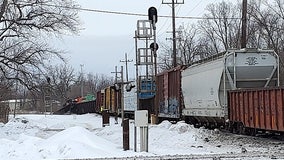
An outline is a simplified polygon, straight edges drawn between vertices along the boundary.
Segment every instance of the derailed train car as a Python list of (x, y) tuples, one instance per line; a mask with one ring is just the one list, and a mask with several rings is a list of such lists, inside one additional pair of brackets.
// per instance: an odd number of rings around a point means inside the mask
[(78, 97), (74, 99), (70, 99), (66, 101), (62, 108), (57, 111), (54, 112), (54, 114), (78, 114), (93, 113), (97, 110), (95, 108), (96, 104), (96, 100), (94, 95), (93, 94), (89, 94), (83, 97)]
[(186, 120), (186, 121), (198, 126), (199, 125), (204, 125), (210, 127), (220, 126), (225, 125), (225, 122), (230, 120), (228, 108), (228, 91), (245, 88), (262, 88), (274, 86), (278, 86), (279, 82), (279, 59), (276, 53), (271, 50), (247, 49), (240, 50), (232, 50), (224, 52), (197, 63), (190, 66), (182, 72), (182, 89), (185, 107), (182, 113)]

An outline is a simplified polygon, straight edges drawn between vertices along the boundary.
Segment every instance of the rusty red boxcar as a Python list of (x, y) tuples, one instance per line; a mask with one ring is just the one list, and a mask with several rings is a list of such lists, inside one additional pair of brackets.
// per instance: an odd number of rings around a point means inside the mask
[(96, 104), (95, 111), (96, 113), (100, 113), (103, 108), (105, 99), (104, 94), (104, 90), (101, 90), (97, 92), (96, 97)]
[(183, 104), (182, 98), (181, 85), (181, 70), (185, 67), (181, 66), (179, 66), (169, 70), (165, 71), (157, 75), (156, 79), (157, 81), (157, 103), (159, 108), (159, 112), (158, 116), (161, 121), (164, 118), (170, 118), (179, 119), (181, 116), (181, 112)]
[(257, 131), (265, 131), (284, 132), (284, 88), (264, 88), (262, 89), (257, 89), (237, 90), (229, 91), (229, 109), (230, 121), (234, 127), (238, 132), (243, 132), (248, 133), (253, 135), (257, 133)]

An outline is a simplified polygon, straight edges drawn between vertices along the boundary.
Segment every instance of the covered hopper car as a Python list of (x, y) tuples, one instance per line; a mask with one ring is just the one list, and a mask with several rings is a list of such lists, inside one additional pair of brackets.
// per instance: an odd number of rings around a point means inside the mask
[(228, 91), (233, 90), (247, 88), (264, 88), (278, 86), (279, 82), (279, 71), (278, 67), (279, 59), (276, 53), (271, 50), (249, 49), (243, 49), (241, 50), (231, 50), (208, 58), (190, 66), (182, 72), (182, 90), (184, 98), (184, 108), (182, 113), (186, 120), (187, 121), (196, 125), (204, 125), (210, 127), (220, 126), (225, 125), (225, 122), (229, 120), (228, 103)]

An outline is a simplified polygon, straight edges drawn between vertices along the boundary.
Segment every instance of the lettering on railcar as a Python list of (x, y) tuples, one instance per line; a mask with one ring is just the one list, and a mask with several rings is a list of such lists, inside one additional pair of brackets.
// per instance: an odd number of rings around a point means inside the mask
[(211, 116), (210, 111), (205, 111), (205, 115), (210, 116), (210, 114)]
[(244, 63), (250, 65), (254, 65), (258, 64), (257, 57), (247, 57), (246, 59), (246, 63)]

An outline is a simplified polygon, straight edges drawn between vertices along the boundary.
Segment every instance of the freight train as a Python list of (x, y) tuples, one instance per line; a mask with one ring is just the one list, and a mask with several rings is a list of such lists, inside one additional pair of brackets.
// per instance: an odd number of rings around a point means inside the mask
[[(284, 97), (283, 90), (279, 85), (279, 56), (272, 50), (250, 49), (243, 49), (239, 50), (229, 50), (193, 63), (188, 66), (179, 66), (167, 71), (165, 71), (157, 75), (156, 80), (157, 91), (155, 96), (157, 102), (155, 103), (158, 108), (158, 118), (160, 122), (165, 119), (174, 120), (183, 120), (198, 127), (203, 126), (210, 128), (222, 127), (236, 133), (242, 133), (254, 135), (259, 131), (283, 132), (284, 121), (283, 117)], [(154, 115), (153, 109), (148, 109)], [(154, 104), (149, 102), (149, 106), (155, 108), (150, 104)]]
[[(178, 66), (172, 69), (159, 73), (155, 79), (155, 86), (156, 93), (152, 93), (152, 96), (141, 98), (140, 94), (137, 94), (137, 86), (128, 93), (124, 88), (124, 103), (125, 117), (133, 117), (135, 110), (147, 109), (151, 115), (155, 115), (159, 121), (166, 120), (184, 120), (188, 123), (198, 126), (204, 126), (210, 128), (222, 127), (236, 133), (241, 133), (253, 135), (260, 131), (284, 132), (284, 90), (279, 85), (279, 56), (272, 50), (250, 49), (242, 49), (240, 50), (229, 50), (195, 62), (187, 66)], [(97, 93), (94, 109), (98, 114), (103, 110), (107, 110), (111, 114), (120, 114), (122, 104), (121, 97), (121, 92), (117, 92), (113, 86), (110, 86), (98, 92)]]

